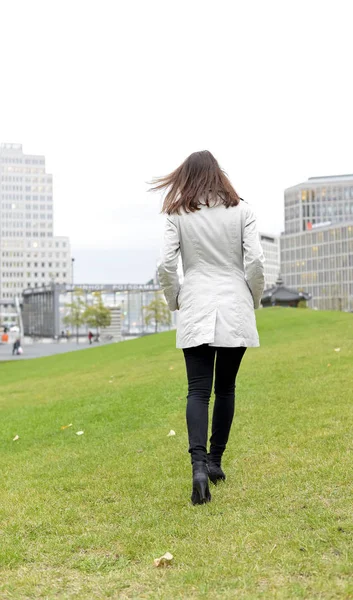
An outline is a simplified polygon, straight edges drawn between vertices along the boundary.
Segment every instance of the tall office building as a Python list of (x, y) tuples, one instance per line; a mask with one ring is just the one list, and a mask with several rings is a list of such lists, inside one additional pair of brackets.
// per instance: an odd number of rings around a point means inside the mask
[(44, 156), (23, 154), (21, 144), (1, 144), (0, 149), (0, 322), (10, 319), (13, 313), (14, 296), (20, 296), (25, 288), (39, 287), (54, 281), (58, 283), (72, 283), (72, 269), (69, 239), (65, 237), (53, 237), (53, 180), (51, 174), (46, 173)]
[(340, 310), (353, 310), (353, 175), (311, 177), (307, 182), (299, 184), (285, 190), (284, 200), (285, 220), (285, 230), (280, 239), (281, 253), (281, 272), (286, 285), (312, 294), (311, 306), (319, 309)]
[(261, 232), (259, 235), (265, 258), (264, 268), (265, 286), (265, 290), (275, 285), (279, 275), (280, 271), (280, 247), (279, 236), (263, 233)]

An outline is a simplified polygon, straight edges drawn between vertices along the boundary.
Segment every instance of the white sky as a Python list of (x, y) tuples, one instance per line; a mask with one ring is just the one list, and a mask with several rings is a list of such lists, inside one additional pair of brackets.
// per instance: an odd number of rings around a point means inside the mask
[(255, 207), (260, 230), (279, 234), (283, 227), (283, 189), (313, 176), (353, 172), (352, 136), (352, 113), (353, 3), (349, 0), (180, 0), (176, 1), (62, 0), (0, 0), (0, 142), (21, 142), (25, 153), (45, 154), (47, 169), (54, 177), (55, 234), (70, 236), (75, 258), (75, 281), (97, 282), (144, 281), (152, 277), (161, 242), (163, 219), (159, 214), (160, 198), (146, 192), (150, 178), (172, 171), (194, 150), (210, 149), (227, 172), (238, 193)]

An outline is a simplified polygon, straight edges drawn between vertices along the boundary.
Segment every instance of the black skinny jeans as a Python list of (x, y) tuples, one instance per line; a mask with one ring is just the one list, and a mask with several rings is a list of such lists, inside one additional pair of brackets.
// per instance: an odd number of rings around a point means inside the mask
[(185, 358), (188, 381), (188, 391), (186, 415), (189, 440), (189, 450), (192, 462), (197, 461), (206, 461), (207, 456), (208, 414), (208, 407), (212, 388), (214, 369), (215, 365), (215, 400), (212, 423), (212, 434), (210, 440), (210, 457), (215, 463), (220, 465), (222, 456), (227, 444), (234, 414), (235, 386), (236, 378), (240, 364), (246, 350), (244, 347), (219, 348), (204, 345), (183, 349)]

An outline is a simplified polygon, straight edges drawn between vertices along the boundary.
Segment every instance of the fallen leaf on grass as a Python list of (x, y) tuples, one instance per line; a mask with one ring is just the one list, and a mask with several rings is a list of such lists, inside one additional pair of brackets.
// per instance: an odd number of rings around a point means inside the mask
[(72, 423), (64, 426), (61, 426), (61, 430), (64, 430), (70, 427), (72, 427)]
[(13, 441), (17, 441), (19, 438), (19, 437), (17, 434), (13, 439)]
[(83, 435), (84, 433), (84, 431), (79, 431), (75, 433), (77, 434), (75, 435)]
[(336, 352), (340, 352), (341, 349), (339, 348), (335, 348), (334, 351)]
[(327, 366), (328, 367), (332, 366), (331, 365), (330, 362)]
[(174, 370), (174, 366), (170, 366), (169, 369), (170, 370)]
[(174, 430), (170, 430), (170, 432), (166, 435), (169, 437), (171, 436), (175, 436), (176, 434)]
[(154, 565), (157, 567), (165, 566), (169, 566), (170, 565), (172, 560), (173, 560), (173, 556), (171, 553), (167, 552), (164, 555), (158, 558), (154, 559)]

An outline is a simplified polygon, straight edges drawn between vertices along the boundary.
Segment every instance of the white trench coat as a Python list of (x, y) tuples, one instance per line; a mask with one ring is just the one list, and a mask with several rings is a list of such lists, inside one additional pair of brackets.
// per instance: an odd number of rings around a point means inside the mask
[[(208, 207), (204, 205), (196, 212), (167, 215), (162, 256), (158, 266), (159, 278), (166, 300), (171, 311), (179, 310), (177, 329), (177, 348), (187, 348), (205, 344), (220, 347), (255, 347), (259, 345), (254, 309), (259, 307), (264, 287), (264, 259), (253, 211), (246, 202), (242, 201), (236, 206), (227, 208), (223, 205)], [(177, 270), (180, 253), (182, 258), (184, 277), (184, 283), (180, 286)]]

